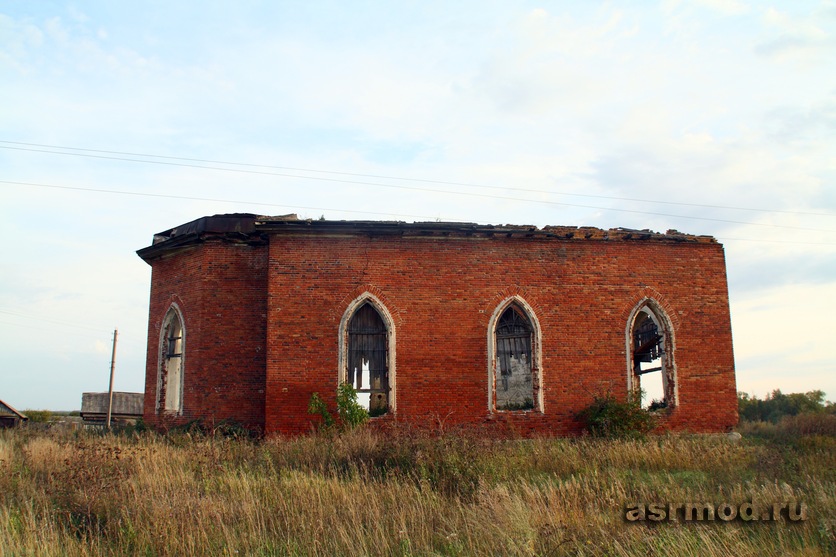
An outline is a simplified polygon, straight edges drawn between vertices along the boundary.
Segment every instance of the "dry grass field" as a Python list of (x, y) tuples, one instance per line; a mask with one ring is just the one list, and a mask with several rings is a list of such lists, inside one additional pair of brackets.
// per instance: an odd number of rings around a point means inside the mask
[[(0, 555), (109, 555), (394, 555), (699, 555), (703, 556), (836, 555), (836, 438), (831, 430), (789, 425), (752, 427), (737, 444), (722, 436), (651, 436), (644, 440), (554, 439), (497, 440), (476, 430), (432, 435), (403, 429), (383, 433), (364, 428), (339, 435), (321, 434), (292, 439), (251, 440), (180, 433), (106, 434), (24, 428), (0, 432)], [(807, 520), (755, 521), (626, 521), (625, 509), (634, 504), (703, 502), (738, 505), (749, 502), (762, 508), (793, 501), (806, 504)]]

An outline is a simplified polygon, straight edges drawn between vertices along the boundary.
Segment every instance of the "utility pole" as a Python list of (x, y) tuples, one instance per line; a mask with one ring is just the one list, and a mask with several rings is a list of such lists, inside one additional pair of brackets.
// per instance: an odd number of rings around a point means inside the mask
[(110, 371), (109, 392), (109, 400), (108, 405), (106, 425), (109, 430), (111, 427), (111, 421), (113, 401), (113, 389), (115, 365), (116, 347), (118, 333), (118, 329), (114, 329), (113, 338), (112, 355)]

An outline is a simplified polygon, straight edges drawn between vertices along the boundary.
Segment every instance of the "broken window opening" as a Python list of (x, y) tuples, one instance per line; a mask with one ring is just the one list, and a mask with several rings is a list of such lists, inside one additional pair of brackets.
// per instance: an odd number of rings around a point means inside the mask
[(532, 361), (533, 329), (530, 320), (523, 309), (516, 304), (511, 304), (502, 314), (498, 320), (495, 332), (496, 353), (495, 394), (495, 406), (497, 410), (529, 410), (535, 408), (535, 379), (536, 367)]
[(645, 304), (637, 313), (632, 324), (630, 333), (632, 390), (636, 395), (640, 394), (642, 399), (642, 407), (651, 410), (658, 410), (674, 406), (675, 400), (675, 388), (670, 333), (660, 311)]
[(358, 402), (366, 408), (372, 417), (387, 413), (389, 408), (389, 380), (388, 331), (380, 314), (371, 303), (365, 302), (354, 314), (348, 324), (348, 350), (346, 380), (354, 387), (358, 394)]
[(182, 408), (183, 375), (184, 338), (182, 321), (177, 311), (172, 307), (165, 316), (161, 333), (160, 366), (158, 384), (157, 411), (161, 406), (165, 412), (180, 412)]

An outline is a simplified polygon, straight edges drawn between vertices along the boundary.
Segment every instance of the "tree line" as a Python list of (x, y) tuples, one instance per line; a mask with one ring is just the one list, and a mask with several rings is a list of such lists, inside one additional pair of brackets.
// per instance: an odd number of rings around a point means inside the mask
[(778, 388), (761, 399), (743, 392), (738, 393), (739, 414), (741, 421), (778, 423), (782, 418), (804, 414), (821, 413), (836, 414), (836, 403), (825, 400), (825, 393), (820, 390), (815, 390), (804, 393), (794, 393), (784, 394)]

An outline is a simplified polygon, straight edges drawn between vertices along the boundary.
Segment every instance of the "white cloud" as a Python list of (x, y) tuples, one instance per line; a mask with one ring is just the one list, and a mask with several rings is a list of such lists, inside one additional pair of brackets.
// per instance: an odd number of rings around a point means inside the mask
[(739, 15), (748, 12), (750, 8), (746, 3), (735, 0), (697, 0), (697, 4), (705, 8), (712, 10), (725, 16)]
[(822, 25), (826, 20), (822, 20), (821, 16), (815, 12), (801, 16), (794, 16), (771, 7), (764, 11), (763, 19), (768, 35), (760, 40), (755, 49), (756, 53), (769, 59), (780, 62), (810, 63), (815, 60), (825, 57), (833, 57), (836, 52), (836, 38), (832, 30), (828, 31)]

